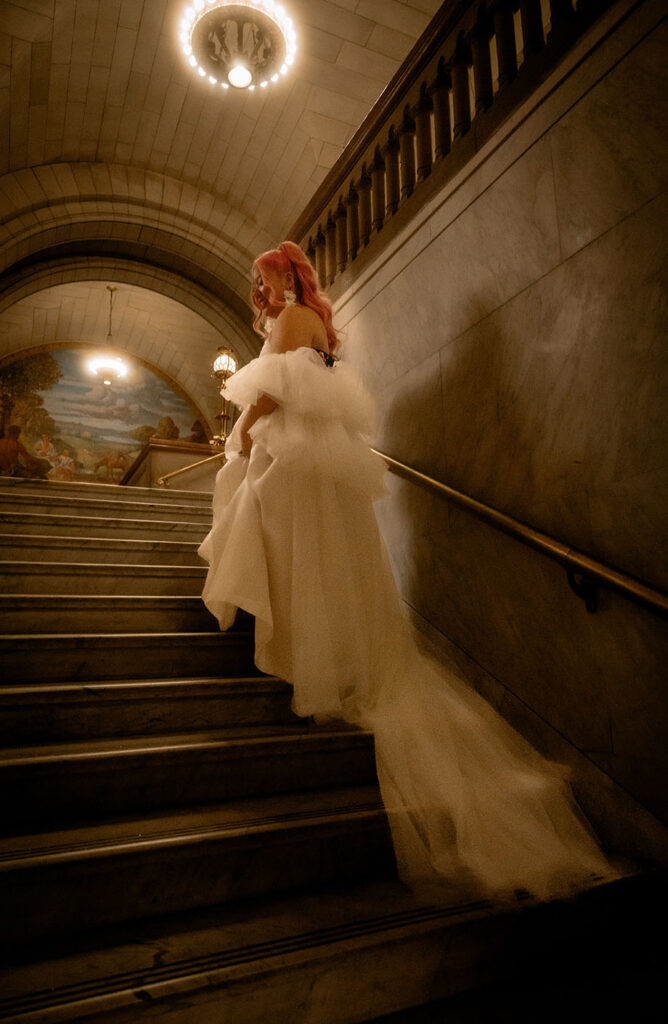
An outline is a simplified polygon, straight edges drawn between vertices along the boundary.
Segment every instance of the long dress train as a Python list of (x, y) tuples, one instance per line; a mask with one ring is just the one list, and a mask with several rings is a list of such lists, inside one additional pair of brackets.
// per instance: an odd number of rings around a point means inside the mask
[(400, 876), (411, 885), (468, 877), (484, 892), (502, 895), (522, 887), (541, 899), (566, 893), (592, 878), (614, 875), (574, 801), (562, 768), (546, 761), (470, 687), (420, 653), (398, 594), (372, 506), (384, 490), (385, 465), (366, 445), (373, 407), (356, 374), (342, 363), (329, 369), (314, 349), (302, 348), (281, 354), (263, 353), (228, 381), (227, 397), (244, 409), (264, 393), (279, 403), (275, 411), (255, 422), (251, 458), (240, 457), (237, 427), (227, 442), (228, 461), (216, 478), (213, 527), (199, 549), (210, 565), (202, 598), (224, 629), (231, 627), (238, 607), (255, 615), (255, 661), (260, 670), (288, 680), (294, 687), (293, 707), (297, 714), (340, 718), (374, 732), (378, 780), (390, 823)]

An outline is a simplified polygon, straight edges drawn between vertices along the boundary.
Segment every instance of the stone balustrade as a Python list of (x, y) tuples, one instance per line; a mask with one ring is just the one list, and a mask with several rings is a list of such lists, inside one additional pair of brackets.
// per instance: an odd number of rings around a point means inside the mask
[(496, 0), (481, 2), (461, 1), (443, 5), (288, 235), (302, 245), (317, 268), (322, 287), (330, 287), (406, 204), (417, 202), (426, 181), (438, 167), (440, 181), (447, 181), (488, 139), (501, 122), (540, 84), (570, 46), (612, 2), (608, 0)]

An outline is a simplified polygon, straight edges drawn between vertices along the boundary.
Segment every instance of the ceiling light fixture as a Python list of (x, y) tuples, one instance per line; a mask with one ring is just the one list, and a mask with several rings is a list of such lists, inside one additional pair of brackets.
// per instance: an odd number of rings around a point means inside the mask
[(271, 0), (239, 0), (235, 4), (216, 0), (192, 0), (184, 9), (179, 29), (179, 37), (182, 49), (189, 63), (201, 77), (208, 77), (211, 84), (252, 91), (256, 85), (267, 86), (269, 81), (276, 83), (294, 62), (297, 49), (297, 38), (293, 23), (282, 5)]
[[(101, 373), (104, 385), (110, 386), (113, 379), (118, 380), (126, 377), (128, 373), (128, 367), (121, 358), (110, 356), (102, 356), (91, 359), (87, 365), (88, 370), (95, 376)], [(113, 343), (112, 321), (114, 294), (116, 290), (116, 286), (106, 285), (109, 295), (109, 307), (107, 343), (110, 347)]]

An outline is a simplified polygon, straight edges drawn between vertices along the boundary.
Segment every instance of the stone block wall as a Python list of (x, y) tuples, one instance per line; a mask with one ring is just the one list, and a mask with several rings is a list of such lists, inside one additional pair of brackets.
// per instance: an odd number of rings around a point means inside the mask
[[(665, 443), (668, 372), (665, 343), (666, 217), (666, 30), (660, 3), (620, 4), (609, 12), (468, 166), (424, 206), (408, 227), (384, 228), (389, 244), (359, 260), (354, 277), (338, 281), (332, 293), (346, 359), (357, 366), (380, 402), (377, 448), (657, 588), (668, 590), (668, 462)], [(660, 618), (609, 592), (602, 592), (599, 612), (590, 615), (570, 590), (562, 568), (411, 483), (392, 477), (380, 517), (402, 595), (500, 709), (551, 756), (573, 763), (578, 794), (605, 839), (629, 854), (665, 858), (668, 816), (663, 780), (666, 769), (668, 627)]]

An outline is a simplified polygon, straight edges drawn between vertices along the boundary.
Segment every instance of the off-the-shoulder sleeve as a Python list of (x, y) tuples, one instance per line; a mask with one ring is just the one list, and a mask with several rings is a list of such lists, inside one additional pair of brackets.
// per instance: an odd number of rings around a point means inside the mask
[(372, 428), (374, 413), (374, 403), (354, 371), (341, 363), (332, 368), (327, 367), (313, 349), (301, 348), (280, 354), (268, 353), (257, 358), (237, 372), (227, 383), (226, 396), (242, 409), (252, 406), (261, 395), (266, 395), (291, 412), (307, 417), (342, 419), (350, 428), (367, 434)]

